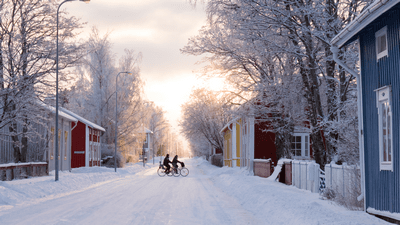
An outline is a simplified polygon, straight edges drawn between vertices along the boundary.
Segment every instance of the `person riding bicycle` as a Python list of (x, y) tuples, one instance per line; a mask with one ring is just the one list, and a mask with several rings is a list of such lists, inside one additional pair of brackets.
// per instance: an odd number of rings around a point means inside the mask
[(171, 162), (173, 166), (175, 169), (178, 168), (177, 162), (178, 164), (178, 162), (182, 164), (182, 162), (178, 160), (178, 155), (175, 155), (175, 156), (172, 161), (173, 162)]
[(170, 163), (172, 162), (169, 160), (169, 155), (168, 153), (164, 159), (163, 164), (163, 165), (167, 167), (166, 168), (165, 172), (168, 173), (170, 172), (170, 168), (171, 168), (169, 164)]

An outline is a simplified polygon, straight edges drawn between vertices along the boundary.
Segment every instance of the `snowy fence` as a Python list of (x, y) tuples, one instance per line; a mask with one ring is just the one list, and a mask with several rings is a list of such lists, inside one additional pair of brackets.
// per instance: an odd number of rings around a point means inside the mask
[(7, 130), (5, 129), (8, 129), (8, 126), (1, 128), (0, 131), (0, 164), (14, 162), (14, 152), (11, 136), (9, 136)]
[(310, 161), (303, 161), (293, 160), (292, 163), (292, 185), (296, 186), (297, 188), (302, 189), (309, 190), (314, 193), (318, 193), (319, 192), (320, 182), (320, 170), (319, 165), (314, 162)]
[(340, 195), (345, 198), (352, 198), (356, 197), (360, 194), (361, 190), (360, 175), (360, 169), (355, 166), (347, 166), (346, 164), (342, 165), (331, 164), (327, 164), (325, 167), (325, 175), (326, 187), (334, 191), (336, 195)]
[[(34, 124), (33, 127), (35, 135), (28, 136), (28, 145), (26, 159), (27, 162), (39, 162), (44, 160), (44, 156), (46, 148), (47, 141), (43, 138), (47, 133), (47, 129), (43, 126), (38, 124)], [(10, 134), (8, 125), (0, 129), (0, 164), (10, 163), (14, 163), (14, 150), (12, 138)], [(21, 134), (22, 132), (22, 126), (18, 124), (17, 128), (17, 132)], [(21, 142), (21, 136), (23, 135), (18, 135), (18, 138)], [(44, 135), (41, 138), (38, 134)]]

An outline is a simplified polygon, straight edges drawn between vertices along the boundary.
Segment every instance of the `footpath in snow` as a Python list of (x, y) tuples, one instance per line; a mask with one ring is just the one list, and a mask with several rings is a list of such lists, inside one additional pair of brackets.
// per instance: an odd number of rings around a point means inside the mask
[(324, 200), (317, 194), (263, 178), (250, 175), (247, 171), (239, 168), (217, 167), (211, 165), (205, 160), (201, 158), (183, 159), (190, 171), (189, 177), (159, 177), (156, 172), (158, 167), (158, 160), (153, 166), (152, 159), (144, 168), (142, 162), (118, 169), (116, 174), (112, 168), (97, 167), (72, 169), (72, 172), (60, 172), (59, 181), (55, 182), (53, 173), (46, 177), (36, 177), (23, 180), (5, 181), (0, 181), (0, 224), (87, 224), (91, 223), (102, 224), (227, 224), (304, 224), (311, 225), (315, 224), (352, 225), (369, 225), (390, 224), (384, 221), (360, 211), (351, 211), (337, 205), (333, 201)]

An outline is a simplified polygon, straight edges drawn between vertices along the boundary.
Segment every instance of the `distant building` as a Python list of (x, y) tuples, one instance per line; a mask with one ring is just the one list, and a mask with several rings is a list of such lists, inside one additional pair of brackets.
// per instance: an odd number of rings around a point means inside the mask
[(150, 130), (146, 128), (143, 128), (143, 132), (145, 135), (145, 139), (143, 143), (142, 153), (142, 157), (145, 158), (149, 159), (152, 152), (152, 144), (151, 146), (152, 136), (153, 132)]

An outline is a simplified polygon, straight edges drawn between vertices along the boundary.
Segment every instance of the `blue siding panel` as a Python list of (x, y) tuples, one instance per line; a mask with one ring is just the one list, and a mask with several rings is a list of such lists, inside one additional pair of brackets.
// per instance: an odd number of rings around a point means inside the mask
[[(366, 206), (380, 210), (400, 213), (400, 133), (399, 129), (400, 125), (400, 51), (399, 47), (400, 37), (400, 5), (398, 4), (364, 29), (359, 35), (360, 39), (360, 43), (363, 95), (364, 142), (365, 160), (365, 170)], [(378, 118), (378, 114), (376, 104), (376, 94), (374, 90), (387, 85), (392, 85), (392, 98), (393, 156), (393, 171), (380, 171), (379, 161)], [(388, 57), (381, 58), (377, 63), (376, 57), (375, 38), (375, 32), (387, 25), (388, 37)]]

